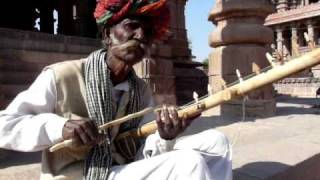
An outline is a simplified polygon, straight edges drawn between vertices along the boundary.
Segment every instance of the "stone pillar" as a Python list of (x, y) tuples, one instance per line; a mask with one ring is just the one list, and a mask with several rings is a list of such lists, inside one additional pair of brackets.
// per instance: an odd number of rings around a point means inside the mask
[(285, 11), (289, 9), (288, 0), (278, 0), (278, 3), (276, 7), (277, 11), (277, 12), (281, 12)]
[(58, 0), (57, 10), (58, 12), (58, 34), (70, 35), (74, 35), (74, 27), (73, 10), (73, 6), (72, 1)]
[[(315, 43), (316, 41), (315, 35), (314, 24), (315, 24), (314, 21), (310, 20), (306, 21), (307, 28), (307, 32), (309, 36), (310, 40), (314, 41)], [(309, 76), (313, 76), (313, 70), (311, 69), (315, 69), (318, 67), (314, 67), (306, 71), (306, 75)]]
[(52, 9), (42, 8), (44, 9), (40, 9), (40, 31), (43, 32), (53, 34), (54, 30), (54, 26), (53, 11)]
[(172, 0), (171, 12), (173, 13), (172, 20), (172, 24), (174, 28), (172, 30), (175, 38), (170, 40), (169, 42), (172, 46), (172, 51), (174, 66), (174, 74), (176, 82), (176, 91), (177, 101), (178, 105), (182, 105), (194, 100), (193, 99), (193, 92), (197, 92), (201, 96), (206, 95), (207, 91), (208, 79), (207, 74), (195, 67), (202, 65), (199, 63), (191, 61), (192, 57), (191, 51), (189, 47), (189, 43), (187, 39), (187, 34), (185, 20), (185, 7), (188, 0)]
[(296, 9), (298, 5), (298, 0), (292, 0), (292, 2), (290, 6), (290, 9)]
[(75, 35), (85, 37), (97, 38), (97, 27), (96, 22), (93, 16), (93, 14), (95, 7), (96, 1), (88, 0), (77, 0), (74, 5), (74, 11), (75, 18), (74, 16), (75, 22)]
[(194, 67), (201, 63), (195, 63), (191, 61), (191, 51), (189, 48), (186, 31), (185, 18), (185, 7), (187, 0), (170, 0), (168, 3), (171, 15), (170, 22), (170, 33), (168, 38), (161, 42), (155, 44), (151, 53), (153, 60), (145, 60), (135, 65), (135, 69), (138, 75), (147, 81), (151, 88), (157, 104), (167, 103), (168, 104), (176, 104), (181, 105), (191, 101), (192, 99), (193, 91), (197, 91), (200, 96), (205, 95), (208, 82), (208, 77), (204, 72)]
[[(298, 30), (298, 42), (300, 47), (301, 47), (305, 46), (305, 42), (304, 44), (305, 41), (304, 36), (305, 29), (304, 28), (302, 29), (298, 29), (300, 28), (296, 29)], [(301, 23), (300, 25), (299, 23), (297, 27), (302, 27), (301, 26)]]
[(279, 51), (282, 55), (283, 53), (283, 48), (284, 42), (283, 35), (283, 31), (282, 27), (278, 26), (277, 28), (276, 26), (276, 30), (277, 40), (276, 38), (277, 43), (277, 47), (278, 53)]
[(304, 5), (309, 5), (310, 4), (309, 0), (304, 0)]
[[(178, 54), (179, 49), (175, 49), (176, 45), (183, 41), (187, 40), (180, 37), (183, 37), (180, 33), (178, 21), (179, 17), (181, 17), (181, 10), (179, 6), (181, 0), (172, 0), (168, 2), (171, 14), (170, 23), (170, 37), (164, 41), (154, 44), (152, 48), (151, 55), (151, 59), (145, 59), (139, 63), (134, 66), (136, 72), (138, 76), (142, 78), (147, 82), (151, 89), (156, 102), (156, 104), (176, 104), (176, 88), (174, 72), (174, 63), (173, 59), (175, 59), (173, 53)], [(178, 52), (174, 52), (173, 48), (174, 49)]]
[[(219, 79), (222, 78), (229, 84), (237, 80), (236, 69), (239, 69), (243, 77), (252, 74), (252, 62), (256, 63), (259, 67), (263, 68), (269, 65), (265, 56), (267, 49), (266, 47), (273, 42), (273, 32), (270, 28), (263, 26), (265, 18), (275, 10), (269, 0), (216, 0), (216, 5), (210, 13), (209, 20), (217, 25), (216, 29), (211, 33), (210, 40), (210, 46), (215, 47), (209, 58), (209, 80), (214, 92), (221, 90), (221, 87)], [(275, 103), (272, 85), (268, 85), (249, 94), (249, 99), (246, 104), (246, 116), (257, 116), (262, 117), (274, 115), (275, 111)], [(242, 114), (242, 99), (234, 100), (222, 105), (220, 108), (220, 113), (228, 115), (236, 115), (238, 116)]]
[(313, 40), (315, 43), (315, 35), (314, 26), (314, 22), (312, 20), (308, 20), (306, 23), (307, 27), (307, 30), (310, 40)]
[(170, 12), (175, 15), (171, 16), (170, 30), (172, 34), (171, 35), (170, 40), (169, 40), (172, 47), (172, 53), (173, 56), (177, 56), (177, 60), (187, 60), (191, 61), (191, 51), (188, 46), (187, 35), (185, 21), (185, 16), (184, 11), (185, 13), (185, 7), (187, 0), (170, 0), (172, 1), (168, 1), (168, 2), (170, 6)]
[(292, 46), (291, 51), (291, 53), (294, 57), (297, 56), (297, 55), (294, 49), (295, 46), (298, 46), (298, 33), (297, 28), (295, 24), (294, 23), (291, 27), (291, 36), (292, 34), (291, 39), (291, 48)]
[(54, 30), (54, 26), (53, 9), (53, 5), (51, 1), (43, 1), (40, 6), (40, 31), (43, 32), (53, 34)]

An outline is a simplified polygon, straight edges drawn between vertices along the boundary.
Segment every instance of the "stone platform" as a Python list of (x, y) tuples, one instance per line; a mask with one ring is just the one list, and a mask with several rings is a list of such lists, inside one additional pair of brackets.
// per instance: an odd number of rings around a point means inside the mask
[[(317, 179), (315, 172), (319, 167), (313, 167), (314, 171), (306, 170), (307, 165), (316, 164), (320, 165), (320, 158), (314, 159), (310, 163), (309, 159), (306, 163), (302, 161), (312, 158), (320, 152), (320, 135), (319, 131), (320, 125), (320, 108), (312, 108), (313, 105), (320, 104), (320, 101), (313, 98), (301, 98), (277, 97), (277, 116), (270, 118), (258, 119), (246, 118), (242, 121), (242, 117), (224, 117), (214, 116), (208, 117), (204, 116), (193, 124), (185, 133), (186, 135), (206, 129), (214, 127), (218, 130), (224, 132), (228, 137), (233, 146), (233, 158), (234, 180), (241, 180), (282, 179), (292, 179), (292, 172), (296, 172), (295, 176), (306, 177), (300, 174), (306, 171), (310, 178)], [(26, 180), (38, 179), (40, 168), (39, 162), (40, 158), (39, 153), (30, 153), (32, 154), (6, 152), (0, 161), (0, 180), (5, 179), (13, 179)], [(299, 164), (296, 169), (292, 166)], [(280, 178), (275, 178), (280, 174)]]
[[(249, 180), (272, 179), (280, 173), (292, 168), (294, 166), (316, 155), (320, 152), (320, 136), (319, 132), (320, 124), (320, 108), (312, 108), (315, 104), (320, 104), (320, 100), (312, 98), (301, 98), (277, 97), (277, 107), (276, 116), (269, 118), (261, 118), (257, 119), (249, 118), (242, 119), (241, 117), (202, 117), (202, 119), (194, 124), (195, 129), (189, 129), (189, 133), (213, 127), (227, 135), (233, 147), (233, 158), (234, 180)], [(313, 174), (318, 171), (320, 163), (319, 157), (318, 166), (311, 172), (309, 172), (309, 178), (302, 178), (308, 180), (312, 178), (319, 179), (320, 177), (315, 178)], [(294, 170), (278, 179), (294, 179), (290, 175), (298, 170)], [(299, 173), (295, 175), (300, 177), (302, 172), (306, 172), (306, 166), (299, 166)]]

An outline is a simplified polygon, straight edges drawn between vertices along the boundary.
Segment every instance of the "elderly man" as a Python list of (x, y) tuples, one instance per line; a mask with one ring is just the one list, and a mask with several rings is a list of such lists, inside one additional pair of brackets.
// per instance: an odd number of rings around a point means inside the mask
[[(227, 139), (220, 133), (210, 130), (176, 141), (176, 137), (187, 128), (190, 123), (195, 117), (182, 121), (178, 118), (177, 111), (172, 107), (164, 106), (160, 112), (156, 112), (157, 132), (131, 146), (117, 146), (114, 139), (118, 134), (135, 128), (153, 118), (153, 114), (149, 114), (140, 119), (136, 119), (111, 128), (100, 133), (96, 127), (112, 120), (143, 109), (153, 105), (151, 94), (145, 83), (136, 76), (132, 66), (144, 58), (152, 41), (161, 38), (168, 31), (169, 13), (165, 0), (99, 0), (94, 16), (103, 29), (103, 40), (105, 48), (94, 52), (85, 59), (63, 62), (46, 67), (29, 89), (19, 94), (9, 106), (0, 115), (0, 147), (22, 151), (43, 151), (41, 179), (87, 179), (91, 180), (104, 179), (199, 179), (231, 179), (231, 153)], [(49, 152), (47, 148), (60, 141), (72, 139), (82, 146), (65, 148), (54, 152)], [(139, 150), (132, 155), (132, 146)]]

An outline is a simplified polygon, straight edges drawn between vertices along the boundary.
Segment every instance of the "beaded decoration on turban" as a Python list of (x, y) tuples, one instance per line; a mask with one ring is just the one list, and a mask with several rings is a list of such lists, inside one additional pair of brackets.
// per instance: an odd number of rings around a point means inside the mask
[(160, 39), (168, 32), (169, 22), (169, 10), (167, 6), (166, 0), (99, 0), (95, 9), (94, 16), (98, 25), (111, 26), (119, 22), (125, 18), (131, 16), (147, 16), (151, 18), (151, 22), (155, 32), (155, 39)]

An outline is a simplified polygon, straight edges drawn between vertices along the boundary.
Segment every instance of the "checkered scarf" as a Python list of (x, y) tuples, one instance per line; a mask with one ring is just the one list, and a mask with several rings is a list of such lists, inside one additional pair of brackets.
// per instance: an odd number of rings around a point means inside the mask
[[(99, 126), (108, 122), (114, 118), (112, 103), (112, 90), (113, 86), (110, 77), (110, 72), (105, 61), (106, 50), (101, 49), (94, 52), (88, 57), (88, 60), (85, 65), (85, 80), (86, 86), (87, 106), (89, 117), (92, 120)], [(108, 170), (112, 163), (111, 150), (110, 144), (111, 134), (110, 129), (103, 132), (106, 136), (106, 141), (101, 144), (94, 147), (91, 150), (85, 161), (84, 174), (84, 178), (87, 180), (98, 180), (107, 179), (108, 175)], [(129, 89), (129, 96), (130, 98), (127, 109), (127, 113), (130, 114), (139, 111), (141, 107), (140, 90), (138, 82), (138, 78), (133, 71), (128, 75)], [(139, 118), (121, 125), (120, 129), (127, 129), (136, 128), (141, 120)]]

